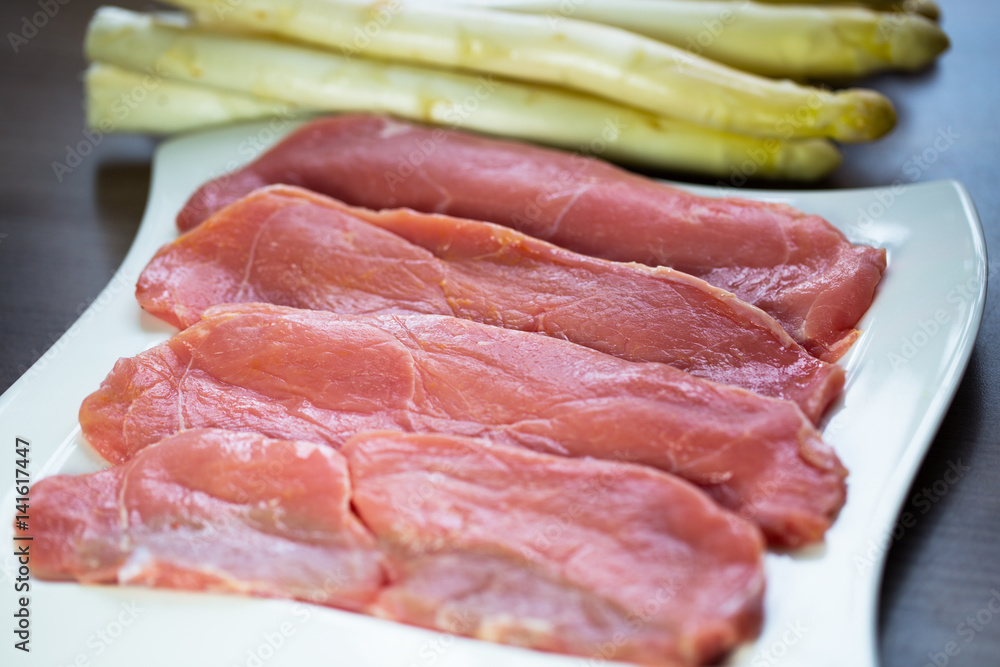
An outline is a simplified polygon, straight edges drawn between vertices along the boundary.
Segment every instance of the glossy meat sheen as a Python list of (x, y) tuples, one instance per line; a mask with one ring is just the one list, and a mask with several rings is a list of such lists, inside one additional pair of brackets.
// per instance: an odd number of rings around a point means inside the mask
[(754, 526), (720, 508), (697, 489), (672, 476), (628, 463), (551, 456), (474, 439), (373, 431), (349, 439), (341, 454), (317, 444), (274, 440), (254, 434), (195, 428), (149, 447), (121, 466), (91, 475), (47, 477), (33, 486), (31, 531), (32, 572), (37, 578), (130, 584), (296, 598), (471, 637), (598, 659), (677, 667), (708, 663), (759, 633), (764, 583), (762, 538)]
[(259, 432), (273, 437), (317, 441), (339, 446), (356, 432), (381, 428), (477, 436), (555, 454), (629, 460), (673, 472), (706, 488), (718, 501), (760, 524), (775, 543), (792, 546), (820, 540), (844, 501), (846, 471), (796, 405), (704, 380), (662, 364), (630, 362), (564, 341), (443, 316), (346, 316), (257, 304), (209, 308), (203, 320), (161, 345), (130, 359), (120, 360), (97, 392), (86, 398), (79, 413), (84, 435), (100, 454), (113, 463), (127, 460), (146, 446), (186, 428), (212, 426)]
[(576, 251), (608, 259), (671, 266), (734, 293), (772, 315), (809, 353), (832, 362), (847, 350), (859, 334), (854, 328), (869, 306), (886, 264), (885, 251), (850, 243), (842, 233), (821, 218), (784, 205), (730, 198), (720, 199), (699, 196), (620, 169), (601, 161), (519, 143), (430, 128), (373, 115), (345, 115), (310, 122), (246, 168), (207, 183), (190, 199), (178, 217), (180, 229), (190, 229), (216, 211), (261, 186), (276, 183), (302, 186), (355, 205), (376, 209), (403, 207), (498, 223)]
[(90, 475), (49, 477), (31, 488), (32, 575), (47, 579), (73, 579), (85, 582), (133, 584), (294, 598), (350, 609), (360, 609), (372, 602), (383, 583), (383, 560), (371, 535), (350, 510), (350, 478), (344, 458), (330, 448), (306, 442), (273, 441), (256, 434), (194, 428), (145, 448), (125, 464)]
[(723, 510), (690, 484), (649, 468), (620, 462), (561, 458), (486, 442), (445, 436), (368, 433), (351, 438), (341, 451), (348, 459), (355, 491), (353, 506), (388, 554), (390, 586), (381, 593), (371, 610), (380, 616), (468, 636), (589, 657), (654, 665), (697, 665), (709, 663), (759, 632), (764, 581), (762, 539), (754, 526)]
[(402, 210), (375, 211), (347, 206), (335, 200), (287, 186), (274, 186), (251, 193), (159, 251), (138, 279), (137, 297), (142, 308), (181, 328), (196, 322), (206, 308), (219, 304), (256, 301), (349, 314), (403, 312), (447, 314), (507, 328), (545, 333), (630, 360), (663, 362), (695, 375), (796, 402), (815, 423), (843, 388), (844, 370), (808, 355), (770, 316), (701, 280), (670, 269), (616, 263), (580, 255), (498, 225)]

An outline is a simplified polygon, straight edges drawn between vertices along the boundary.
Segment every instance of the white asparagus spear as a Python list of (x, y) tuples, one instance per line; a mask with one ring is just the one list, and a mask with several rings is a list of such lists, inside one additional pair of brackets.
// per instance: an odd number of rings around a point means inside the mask
[[(791, 5), (827, 7), (835, 6), (861, 7), (878, 11), (899, 13), (920, 14), (932, 20), (938, 20), (940, 16), (940, 9), (934, 0), (721, 0), (733, 4), (744, 4), (752, 1), (768, 5)], [(518, 4), (521, 0), (420, 0), (429, 3), (496, 7), (506, 4)], [(571, 13), (574, 8), (583, 5), (599, 5), (613, 7), (618, 4), (618, 0), (561, 0), (561, 15)], [(692, 4), (716, 2), (720, 0), (684, 0)], [(654, 5), (664, 0), (642, 0), (648, 5)]]
[(940, 26), (922, 15), (876, 11), (866, 8), (842, 6), (765, 4), (747, 1), (719, 0), (696, 2), (689, 0), (616, 0), (612, 3), (593, 0), (581, 0), (575, 4), (566, 0), (447, 0), (448, 3), (545, 15), (554, 28), (567, 17), (615, 26), (660, 40), (738, 69), (773, 77), (844, 80), (887, 70), (913, 71), (927, 66), (949, 46), (949, 40)]
[(321, 111), (363, 111), (388, 113), (410, 119), (532, 141), (593, 154), (626, 163), (727, 177), (733, 175), (815, 181), (840, 164), (840, 152), (830, 142), (820, 139), (788, 140), (737, 135), (663, 118), (570, 91), (343, 56), (262, 37), (213, 33), (174, 21), (114, 8), (102, 8), (96, 13), (87, 32), (86, 51), (89, 59), (144, 73), (148, 67), (166, 79), (294, 104), (300, 108)]
[(843, 141), (867, 141), (883, 135), (895, 125), (895, 112), (889, 100), (875, 91), (860, 89), (831, 91), (745, 73), (694, 55), (686, 50), (624, 30), (591, 22), (566, 19), (553, 28), (547, 17), (476, 8), (409, 3), (398, 0), (374, 3), (369, 0), (230, 0), (169, 0), (173, 4), (194, 10), (201, 21), (217, 21), (324, 47), (338, 53), (489, 73), (521, 80), (568, 87), (652, 112), (731, 132), (782, 137), (828, 137)]
[[(724, 0), (731, 3), (752, 1), (764, 4), (781, 5), (824, 6), (838, 6), (861, 7), (879, 11), (899, 13), (920, 14), (932, 20), (939, 20), (941, 15), (940, 9), (934, 0)], [(425, 0), (429, 2), (445, 2), (449, 4), (482, 4), (492, 5), (503, 0)], [(607, 2), (613, 4), (617, 0), (566, 0), (569, 4), (598, 3)], [(714, 2), (719, 0), (685, 0), (689, 2)], [(645, 0), (651, 5), (661, 0)]]
[(932, 20), (938, 20), (940, 16), (940, 10), (934, 0), (755, 0), (768, 4), (832, 5), (861, 6), (880, 11), (920, 14)]
[(222, 90), (164, 79), (155, 71), (137, 72), (102, 63), (94, 63), (89, 66), (84, 78), (86, 98), (87, 122), (91, 128), (100, 129), (104, 132), (125, 132), (155, 134), (169, 134), (240, 121), (273, 118), (289, 119), (307, 116), (307, 111), (288, 103), (233, 93)]

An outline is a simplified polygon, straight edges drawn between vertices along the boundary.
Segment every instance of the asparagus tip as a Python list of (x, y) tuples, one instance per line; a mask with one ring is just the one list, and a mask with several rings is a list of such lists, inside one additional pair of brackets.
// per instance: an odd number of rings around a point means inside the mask
[(930, 64), (942, 53), (950, 47), (950, 41), (947, 35), (938, 24), (920, 15), (911, 15), (903, 23), (895, 22), (890, 23), (888, 42), (890, 61), (900, 68), (911, 71), (920, 69)]
[(896, 126), (897, 116), (893, 103), (884, 95), (872, 89), (848, 89), (837, 94), (841, 101), (843, 113), (832, 129), (832, 138), (847, 143), (868, 141), (880, 138), (890, 132)]

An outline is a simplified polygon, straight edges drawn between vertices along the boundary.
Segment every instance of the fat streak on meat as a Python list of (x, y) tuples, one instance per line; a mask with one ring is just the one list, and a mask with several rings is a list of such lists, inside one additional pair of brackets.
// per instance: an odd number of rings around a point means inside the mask
[(92, 475), (46, 477), (31, 488), (32, 575), (45, 579), (72, 579), (88, 583), (117, 583), (295, 598), (359, 611), (374, 601), (383, 585), (385, 563), (373, 537), (350, 510), (350, 479), (345, 459), (332, 449), (308, 443), (268, 439), (258, 434), (192, 429), (150, 446), (127, 462)]

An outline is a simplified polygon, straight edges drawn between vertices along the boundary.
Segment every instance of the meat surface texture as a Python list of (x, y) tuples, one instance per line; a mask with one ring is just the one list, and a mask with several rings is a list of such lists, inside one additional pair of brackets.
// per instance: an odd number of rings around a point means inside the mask
[(475, 638), (593, 658), (667, 666), (694, 666), (714, 661), (760, 631), (764, 582), (762, 537), (754, 526), (717, 506), (694, 486), (649, 468), (617, 462), (556, 457), (473, 439), (374, 431), (350, 438), (341, 453), (314, 443), (271, 440), (255, 434), (196, 428), (148, 447), (122, 466), (89, 475), (47, 477), (33, 486), (31, 528), (33, 573), (40, 578), (130, 584), (295, 598)]
[(98, 390), (85, 399), (79, 415), (84, 435), (100, 455), (113, 462), (127, 461), (143, 448), (186, 428), (213, 427), (260, 432), (270, 437), (323, 442), (338, 448), (353, 433), (379, 429), (472, 436), (559, 455), (631, 461), (672, 472), (706, 489), (717, 501), (759, 524), (775, 544), (795, 546), (820, 540), (845, 500), (845, 470), (804, 414), (792, 402), (766, 398), (745, 390), (703, 380), (663, 364), (630, 362), (558, 339), (436, 315), (347, 316), (261, 304), (209, 308), (201, 321), (139, 356), (120, 360)]
[(73, 579), (89, 583), (119, 583), (294, 598), (357, 611), (372, 603), (384, 583), (383, 558), (372, 536), (350, 509), (350, 480), (345, 459), (332, 449), (311, 443), (270, 440), (257, 434), (195, 429), (188, 430), (144, 449), (139, 456), (113, 468), (85, 476), (59, 476), (43, 479), (32, 487), (32, 574), (44, 579)]
[(473, 637), (584, 656), (645, 664), (694, 665), (708, 663), (759, 632), (763, 588), (762, 539), (754, 526), (723, 510), (690, 484), (646, 467), (617, 462), (555, 457), (480, 441), (445, 436), (368, 433), (349, 439), (342, 451), (348, 460), (354, 486), (354, 508), (387, 553), (390, 584), (372, 605), (373, 614)]
[(189, 200), (177, 218), (181, 229), (191, 229), (216, 211), (261, 186), (278, 183), (301, 186), (371, 210), (402, 207), (501, 224), (578, 252), (612, 260), (669, 266), (701, 278), (768, 312), (810, 353), (829, 362), (842, 356), (858, 336), (857, 324), (870, 305), (887, 262), (884, 250), (853, 244), (827, 221), (785, 205), (740, 199), (703, 197), (623, 170), (602, 161), (520, 143), (411, 124), (375, 115), (345, 115), (308, 122), (246, 168), (204, 184)]
[(665, 363), (698, 376), (796, 402), (815, 423), (843, 388), (844, 372), (840, 367), (820, 361), (796, 344), (772, 317), (703, 281), (668, 268), (618, 263), (578, 254), (497, 225), (405, 210), (376, 211), (350, 207), (338, 201), (297, 188), (274, 186), (256, 191), (213, 215), (209, 220), (160, 250), (138, 279), (137, 297), (142, 308), (182, 329), (194, 323), (205, 309), (220, 304), (257, 301), (348, 314), (408, 312), (450, 315), (507, 328), (544, 333), (627, 359)]

